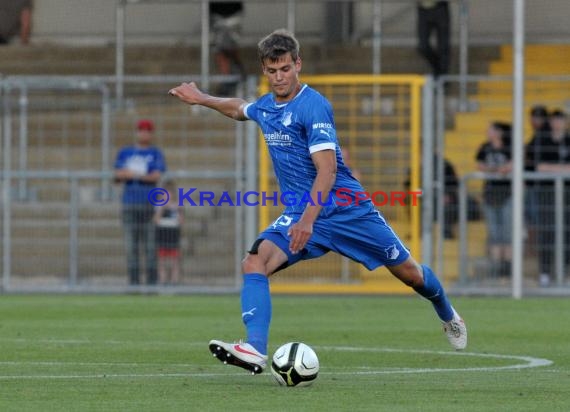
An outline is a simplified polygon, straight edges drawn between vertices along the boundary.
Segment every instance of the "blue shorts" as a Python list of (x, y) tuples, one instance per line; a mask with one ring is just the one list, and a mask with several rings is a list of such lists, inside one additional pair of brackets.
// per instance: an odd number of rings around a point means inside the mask
[(403, 263), (410, 255), (409, 251), (385, 220), (379, 211), (370, 206), (342, 210), (327, 217), (319, 217), (313, 225), (313, 233), (305, 247), (302, 251), (296, 254), (292, 254), (289, 249), (290, 238), (287, 234), (290, 227), (299, 220), (302, 214), (284, 214), (279, 217), (259, 235), (259, 239), (266, 239), (271, 241), (279, 247), (288, 257), (287, 266), (293, 265), (301, 260), (306, 260), (319, 257), (330, 251), (336, 252), (364, 265), (367, 269), (372, 270), (381, 266), (393, 266)]

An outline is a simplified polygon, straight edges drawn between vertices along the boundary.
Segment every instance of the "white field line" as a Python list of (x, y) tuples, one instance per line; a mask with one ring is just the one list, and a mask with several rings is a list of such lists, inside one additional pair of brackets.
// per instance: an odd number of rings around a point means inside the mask
[[(370, 352), (424, 354), (435, 355), (472, 357), (522, 361), (522, 363), (511, 365), (491, 367), (450, 368), (406, 368), (398, 369), (398, 373), (412, 373), (415, 371), (424, 373), (433, 372), (460, 371), (494, 371), (510, 369), (521, 369), (539, 367), (552, 365), (554, 363), (548, 359), (529, 357), (530, 356), (507, 355), (457, 351), (453, 352), (447, 351), (439, 351), (408, 349), (378, 348), (339, 347), (322, 346), (316, 348), (324, 350), (354, 352)], [(369, 372), (356, 372), (359, 374), (366, 374)], [(383, 374), (391, 371), (382, 371)]]
[[(322, 371), (321, 374), (328, 375), (347, 375), (356, 376), (398, 374), (440, 373), (445, 372), (483, 372), (509, 370), (515, 370), (553, 365), (553, 362), (547, 359), (525, 356), (467, 352), (436, 351), (409, 349), (350, 347), (342, 346), (315, 346), (315, 349), (326, 351), (393, 353), (423, 354), (447, 356), (458, 356), (519, 361), (513, 365), (458, 368), (400, 368), (340, 371)], [(236, 373), (184, 372), (180, 373), (133, 373), (119, 374), (115, 373), (79, 374), (15, 375), (0, 375), (0, 380), (37, 379), (99, 379), (122, 378), (171, 378), (192, 377), (243, 376), (244, 372)], [(188, 364), (177, 364), (122, 362), (69, 362), (47, 361), (0, 361), (0, 366), (22, 366), (26, 365), (49, 366), (88, 366), (95, 367), (99, 366), (112, 367), (122, 366), (135, 367), (174, 367), (189, 368), (204, 367), (204, 365)], [(188, 346), (202, 346), (204, 343), (188, 343)]]

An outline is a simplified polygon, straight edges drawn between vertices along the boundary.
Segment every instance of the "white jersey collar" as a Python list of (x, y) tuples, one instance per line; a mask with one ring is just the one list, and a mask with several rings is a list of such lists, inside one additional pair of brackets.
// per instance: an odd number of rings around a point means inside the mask
[(294, 98), (289, 101), (282, 103), (279, 104), (275, 102), (275, 97), (273, 96), (275, 107), (279, 108), (282, 107), (283, 107), (295, 100), (298, 96), (300, 96), (303, 91), (308, 87), (307, 84), (303, 84), (301, 88)]

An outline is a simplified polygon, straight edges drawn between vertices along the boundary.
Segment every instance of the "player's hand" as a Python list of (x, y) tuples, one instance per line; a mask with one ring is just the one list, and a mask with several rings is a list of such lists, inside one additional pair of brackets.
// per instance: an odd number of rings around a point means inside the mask
[(296, 254), (302, 250), (306, 245), (312, 234), (313, 230), (313, 224), (304, 222), (303, 218), (289, 228), (288, 234), (291, 238), (289, 248), (292, 253)]
[(197, 86), (194, 81), (190, 83), (183, 83), (176, 87), (169, 90), (169, 94), (173, 96), (178, 97), (182, 101), (191, 105), (198, 104), (204, 95), (204, 94)]

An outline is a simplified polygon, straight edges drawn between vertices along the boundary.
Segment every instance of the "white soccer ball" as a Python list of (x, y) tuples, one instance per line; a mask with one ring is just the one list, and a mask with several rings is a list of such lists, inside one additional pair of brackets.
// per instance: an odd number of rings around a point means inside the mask
[(291, 342), (283, 345), (276, 350), (272, 359), (271, 372), (275, 379), (280, 385), (287, 386), (308, 386), (316, 379), (319, 371), (319, 361), (317, 356), (313, 349), (304, 343), (296, 342)]

